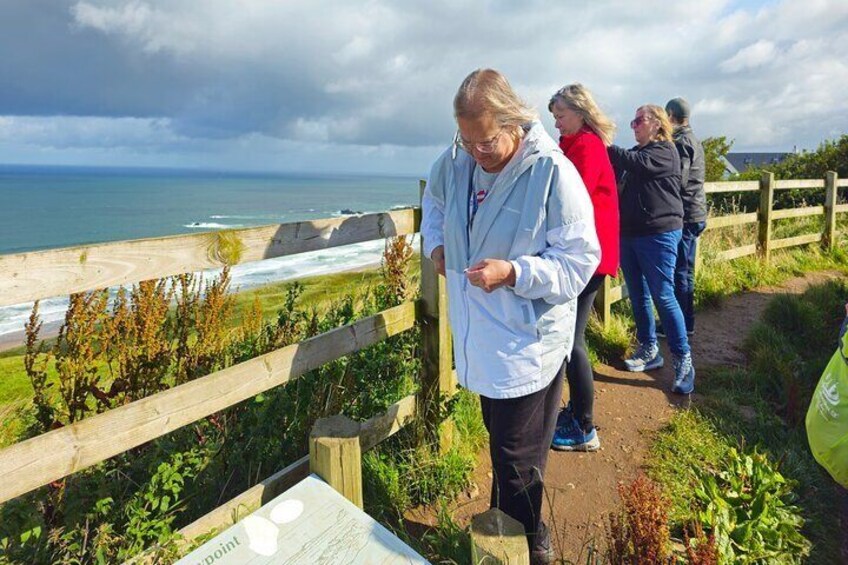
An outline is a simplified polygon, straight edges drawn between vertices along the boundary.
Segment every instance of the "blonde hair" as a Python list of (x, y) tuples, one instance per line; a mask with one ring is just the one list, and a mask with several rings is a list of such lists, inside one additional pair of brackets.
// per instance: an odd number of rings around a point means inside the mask
[(652, 104), (647, 104), (638, 108), (637, 111), (641, 110), (659, 123), (659, 128), (655, 137), (655, 140), (673, 142), (673, 126), (664, 108), (660, 106)]
[(497, 124), (505, 128), (512, 129), (516, 137), (523, 136), (522, 125), (539, 119), (538, 113), (531, 107), (521, 100), (512, 88), (505, 76), (493, 69), (477, 69), (468, 75), (461, 84), (454, 98), (454, 112), (455, 118), (476, 119), (486, 114), (491, 115)]
[(577, 113), (588, 127), (599, 136), (605, 145), (611, 145), (616, 131), (616, 125), (601, 110), (588, 89), (579, 83), (562, 86), (551, 98), (548, 105), (548, 109), (552, 114), (555, 106), (565, 107)]

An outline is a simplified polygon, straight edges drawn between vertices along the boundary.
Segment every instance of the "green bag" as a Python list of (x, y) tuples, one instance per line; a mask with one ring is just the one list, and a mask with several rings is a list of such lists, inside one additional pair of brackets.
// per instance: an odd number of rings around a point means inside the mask
[(806, 416), (806, 428), (809, 445), (815, 458), (839, 484), (848, 488), (848, 331), (848, 319), (845, 320), (840, 337), (840, 346), (825, 369), (815, 391)]

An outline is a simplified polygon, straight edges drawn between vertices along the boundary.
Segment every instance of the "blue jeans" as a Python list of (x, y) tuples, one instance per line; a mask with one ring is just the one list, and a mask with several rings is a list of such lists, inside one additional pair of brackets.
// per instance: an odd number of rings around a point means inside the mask
[(664, 233), (646, 236), (621, 238), (621, 266), (632, 307), (635, 321), (638, 341), (642, 344), (652, 344), (657, 342), (654, 317), (651, 307), (655, 304), (667, 336), (669, 348), (673, 354), (680, 356), (690, 352), (683, 315), (674, 293), (674, 275), (677, 258), (678, 245), (682, 237), (682, 230), (674, 230)]
[(674, 276), (675, 295), (680, 306), (683, 316), (687, 332), (694, 332), (694, 276), (697, 241), (706, 226), (706, 222), (684, 223), (681, 239), (678, 245), (678, 253)]

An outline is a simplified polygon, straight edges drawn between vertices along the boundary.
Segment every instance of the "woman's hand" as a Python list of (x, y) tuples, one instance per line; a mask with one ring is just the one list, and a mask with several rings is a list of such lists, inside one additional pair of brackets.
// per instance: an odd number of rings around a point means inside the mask
[(515, 282), (515, 270), (512, 264), (508, 261), (497, 259), (486, 259), (468, 268), (465, 273), (470, 283), (475, 286), (481, 288), (488, 293), (503, 286), (514, 286)]
[(440, 245), (433, 250), (431, 254), (431, 259), (434, 263), (436, 272), (441, 275), (445, 277), (445, 267), (444, 246)]

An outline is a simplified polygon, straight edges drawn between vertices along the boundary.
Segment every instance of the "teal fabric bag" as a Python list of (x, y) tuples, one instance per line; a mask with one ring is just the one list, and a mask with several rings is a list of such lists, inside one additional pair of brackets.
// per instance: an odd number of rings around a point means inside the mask
[(848, 488), (848, 331), (848, 319), (845, 320), (840, 337), (840, 346), (825, 369), (816, 388), (806, 416), (806, 426), (809, 445), (815, 458), (839, 484)]

